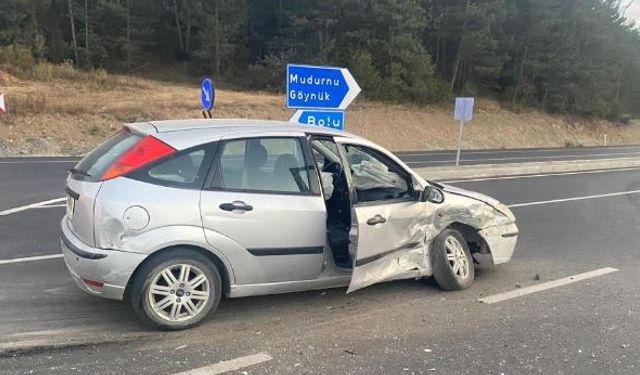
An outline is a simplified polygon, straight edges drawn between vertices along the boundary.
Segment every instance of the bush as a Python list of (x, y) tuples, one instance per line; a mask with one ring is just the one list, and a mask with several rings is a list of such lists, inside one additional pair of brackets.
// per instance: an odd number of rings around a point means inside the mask
[(565, 148), (581, 148), (585, 146), (580, 142), (579, 141), (565, 140), (564, 145)]
[(0, 64), (12, 66), (21, 70), (26, 71), (32, 69), (35, 63), (35, 61), (31, 52), (29, 49), (21, 46), (9, 45), (11, 46), (0, 47)]
[(38, 113), (42, 113), (46, 110), (47, 103), (45, 95), (41, 93), (36, 93), (28, 95), (13, 95), (10, 101), (7, 102), (7, 112), (11, 114), (22, 115), (34, 115)]
[(287, 63), (292, 59), (292, 52), (279, 52), (281, 53), (269, 55), (264, 58), (258, 63), (249, 66), (247, 70), (246, 81), (244, 85), (252, 89), (282, 90), (286, 87), (285, 76), (285, 71)]

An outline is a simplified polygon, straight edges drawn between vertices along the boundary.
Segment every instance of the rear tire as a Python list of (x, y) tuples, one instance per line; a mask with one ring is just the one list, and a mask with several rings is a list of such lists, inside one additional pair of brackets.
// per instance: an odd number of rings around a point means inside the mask
[(220, 274), (216, 267), (205, 255), (189, 249), (176, 249), (159, 254), (154, 257), (137, 272), (133, 281), (130, 298), (134, 310), (140, 319), (146, 324), (157, 329), (168, 330), (178, 330), (190, 328), (201, 322), (208, 314), (216, 309), (220, 302), (222, 291), (222, 282)]
[(472, 285), (475, 276), (473, 259), (469, 250), (467, 243), (461, 233), (453, 229), (446, 229), (436, 237), (433, 242), (433, 260), (434, 278), (437, 284), (443, 289), (453, 291), (466, 289)]

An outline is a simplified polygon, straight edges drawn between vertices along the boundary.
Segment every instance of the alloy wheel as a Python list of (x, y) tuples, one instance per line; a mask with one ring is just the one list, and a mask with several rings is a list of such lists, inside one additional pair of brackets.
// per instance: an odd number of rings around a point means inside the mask
[(448, 236), (445, 241), (445, 245), (447, 260), (452, 271), (455, 276), (460, 279), (466, 279), (469, 275), (469, 263), (462, 246), (458, 239), (453, 236)]
[(206, 274), (199, 268), (190, 264), (175, 264), (167, 267), (156, 274), (149, 287), (148, 294), (148, 299), (154, 313), (163, 319), (175, 322), (188, 320), (197, 316), (205, 307), (211, 295), (211, 286)]

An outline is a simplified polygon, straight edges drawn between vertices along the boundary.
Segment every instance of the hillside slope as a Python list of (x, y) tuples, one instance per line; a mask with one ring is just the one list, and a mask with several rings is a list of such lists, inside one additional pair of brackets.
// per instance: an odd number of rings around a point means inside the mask
[[(0, 156), (17, 155), (79, 155), (90, 149), (126, 122), (160, 119), (201, 118), (199, 103), (199, 86), (197, 81), (190, 85), (147, 80), (125, 76), (90, 73), (76, 73), (66, 78), (54, 78), (56, 74), (36, 78), (20, 79), (0, 70), (0, 92), (5, 93), (8, 113), (0, 114)], [(487, 148), (562, 147), (569, 145), (601, 145), (606, 133), (609, 144), (640, 144), (640, 122), (636, 121), (627, 125), (617, 125), (605, 121), (556, 116), (536, 111), (513, 112), (501, 108), (497, 102), (479, 99), (474, 121), (465, 128), (463, 147), (468, 149)], [(417, 107), (370, 102), (359, 98), (347, 113), (347, 130), (366, 137), (394, 151), (448, 149), (456, 148), (458, 127), (452, 118), (451, 108), (437, 106)], [(293, 112), (284, 107), (284, 95), (267, 93), (218, 90), (214, 118), (253, 118), (287, 120)]]

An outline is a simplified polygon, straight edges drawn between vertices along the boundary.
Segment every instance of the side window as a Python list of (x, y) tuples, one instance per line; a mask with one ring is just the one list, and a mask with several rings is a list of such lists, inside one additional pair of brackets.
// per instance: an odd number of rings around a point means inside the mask
[(204, 161), (210, 159), (212, 152), (207, 150), (205, 146), (184, 151), (155, 163), (132, 173), (129, 177), (139, 180), (165, 186), (188, 188), (201, 188), (210, 164)]
[[(336, 187), (344, 181), (342, 161), (341, 161), (337, 145), (333, 140), (319, 139), (311, 139), (311, 148), (318, 170), (320, 173), (320, 180), (325, 200), (330, 200)], [(346, 182), (344, 182), (345, 186), (346, 188)]]
[(350, 169), (356, 190), (359, 202), (368, 202), (401, 199), (411, 197), (410, 188), (407, 179), (401, 174), (397, 167), (377, 152), (368, 148), (360, 146), (346, 145), (345, 148)]
[(231, 190), (292, 193), (309, 193), (309, 178), (301, 145), (298, 138), (252, 138), (225, 142), (220, 157), (214, 184), (215, 188)]

